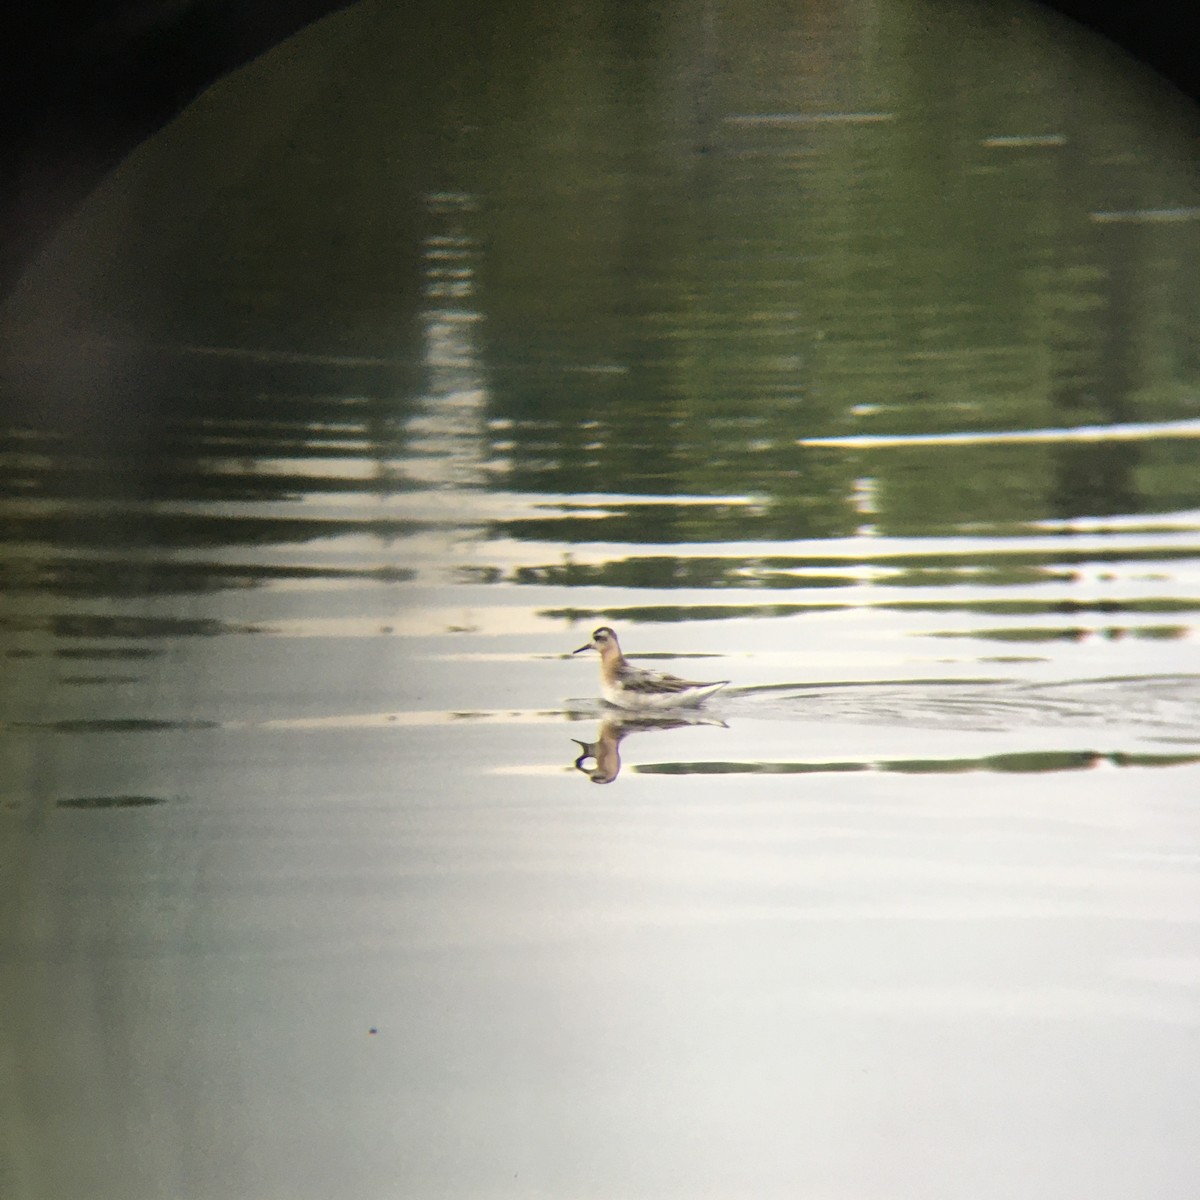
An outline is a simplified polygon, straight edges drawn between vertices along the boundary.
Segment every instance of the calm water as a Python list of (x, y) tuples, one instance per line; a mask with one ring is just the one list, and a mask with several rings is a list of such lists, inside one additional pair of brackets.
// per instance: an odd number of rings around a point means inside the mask
[[(1200, 196), (1191, 115), (1102, 50), (1027, 10), (858, 1), (844, 5), (483, 6), (356, 4), (220, 84), (130, 158), (62, 232), (0, 314), (4, 422), (0, 435), (0, 771), (0, 1193), (55, 1199), (481, 1197), (1192, 1198), (1200, 1168), (1192, 1117), (1200, 1100)], [(686, 720), (624, 721), (599, 703), (594, 658), (571, 655), (598, 623), (614, 624), (635, 661), (733, 685)]]

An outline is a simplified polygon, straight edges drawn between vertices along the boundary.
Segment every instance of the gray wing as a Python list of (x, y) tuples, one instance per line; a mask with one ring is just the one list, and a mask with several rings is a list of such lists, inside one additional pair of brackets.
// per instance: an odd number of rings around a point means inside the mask
[(623, 688), (635, 694), (665, 693), (676, 694), (691, 688), (713, 686), (716, 682), (727, 683), (728, 681), (705, 682), (688, 680), (666, 673), (654, 672), (636, 668), (631, 668), (620, 674), (620, 682)]

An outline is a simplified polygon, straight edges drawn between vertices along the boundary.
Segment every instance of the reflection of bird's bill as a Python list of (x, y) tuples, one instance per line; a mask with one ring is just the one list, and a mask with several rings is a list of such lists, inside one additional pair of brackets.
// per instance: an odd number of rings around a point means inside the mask
[(586, 764), (589, 760), (598, 761), (598, 743), (593, 742), (589, 743), (578, 739), (572, 739), (580, 748), (581, 752), (575, 759), (573, 764), (576, 769), (590, 774), (593, 768), (589, 768)]
[[(602, 784), (610, 783), (619, 775), (621, 768), (621, 761), (619, 753), (620, 733), (614, 733), (603, 724), (596, 742), (589, 743), (577, 739), (573, 739), (581, 748), (581, 753), (574, 761), (574, 767), (587, 775), (593, 783)], [(595, 765), (591, 767), (584, 765), (591, 759)]]

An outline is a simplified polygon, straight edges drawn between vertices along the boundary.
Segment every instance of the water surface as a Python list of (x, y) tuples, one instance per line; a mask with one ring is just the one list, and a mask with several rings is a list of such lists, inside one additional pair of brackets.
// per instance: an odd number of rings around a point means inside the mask
[[(0, 504), (4, 933), (0, 1179), (18, 1197), (730, 1196), (1189, 1197), (1194, 1193), (1200, 967), (1200, 673), (1195, 652), (1200, 604), (1200, 204), (1188, 114), (1137, 72), (1035, 11), (858, 2), (831, 13), (753, 5), (485, 9), (465, 2), (435, 6), (353, 5), (221, 83), (130, 158), (59, 235), (4, 309)], [(680, 719), (629, 720), (599, 703), (594, 661), (571, 654), (599, 623), (614, 625), (637, 663), (732, 683), (716, 702)]]

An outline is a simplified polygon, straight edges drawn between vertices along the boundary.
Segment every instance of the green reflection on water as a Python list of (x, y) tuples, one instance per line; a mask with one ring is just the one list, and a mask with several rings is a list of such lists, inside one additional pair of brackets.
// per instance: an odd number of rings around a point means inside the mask
[[(455, 582), (537, 587), (828, 591), (830, 603), (869, 583), (921, 589), (1073, 587), (1075, 564), (1162, 563), (1165, 592), (1195, 555), (1195, 521), (1175, 544), (1003, 546), (999, 537), (1041, 534), (1052, 521), (1183, 513), (1200, 505), (1200, 438), (1168, 433), (1136, 442), (858, 447), (798, 444), (820, 435), (923, 434), (1187, 420), (1200, 412), (1200, 180), (1190, 150), (1194, 120), (1082, 33), (1017, 4), (995, 19), (970, 6), (855, 0), (822, 17), (790, 6), (665, 3), (643, 13), (609, 1), (577, 11), (422, 0), (403, 6), (361, 2), (212, 88), (101, 186), (0, 312), (0, 391), (14, 420), (0, 435), (0, 581), (7, 595), (119, 601), (320, 583), (406, 585), (440, 557)], [(817, 612), (813, 605), (727, 602), (537, 605), (540, 615), (658, 621)], [(964, 535), (966, 546), (874, 554), (871, 540)], [(414, 516), (403, 500), (446, 493), (497, 497), (493, 507), (446, 502)], [(1122, 597), (1107, 612), (1171, 611), (1170, 602)], [(505, 557), (492, 548), (509, 543), (560, 549)], [(853, 553), (823, 555), (821, 541), (855, 538)], [(806, 552), (782, 555), (772, 543), (801, 542)], [(920, 612), (875, 596), (874, 609)], [(616, 546), (571, 559), (580, 544)]]
[(1120, 767), (1169, 767), (1200, 762), (1200, 754), (1103, 753), (1084, 751), (1039, 751), (1011, 753), (974, 758), (944, 759), (902, 759), (873, 762), (840, 761), (820, 762), (689, 762), (642, 764), (631, 768), (635, 773), (655, 775), (774, 774), (795, 775), (855, 772), (873, 772), (940, 775), (979, 772), (1017, 773), (1021, 774), (1084, 770), (1107, 764)]
[[(482, 319), (476, 351), (487, 416), (503, 428), (482, 432), (513, 491), (748, 492), (769, 497), (770, 518), (752, 523), (761, 536), (831, 535), (855, 528), (854, 478), (875, 479), (873, 523), (891, 533), (1050, 515), (1170, 510), (1195, 497), (1196, 449), (1120, 446), (847, 455), (797, 451), (795, 438), (824, 433), (1016, 428), (1194, 415), (1197, 410), (1196, 316), (1200, 314), (1200, 190), (1192, 163), (1172, 148), (1184, 126), (1146, 80), (1119, 75), (1082, 33), (1014, 5), (999, 29), (970, 8), (857, 1), (824, 26), (785, 6), (715, 8), (698, 24), (692, 5), (666, 4), (637, 19), (611, 3), (553, 15), (518, 6), (503, 19), (464, 1), (440, 5), (359, 5), (273, 57), (272, 71), (244, 70), (211, 90), (103, 186), (4, 314), (16, 334), (49, 327), (72, 366), (143, 416), (211, 412), (224, 429), (162, 429), (187, 459), (215, 432), (247, 458), (284, 452), (301, 462), (323, 453), (303, 425), (352, 418), (366, 458), (394, 459), (412, 440), (396, 423), (415, 409), (427, 370), (431, 323), (456, 312)], [(744, 514), (665, 511), (641, 519), (641, 540), (682, 541), (726, 538)], [(309, 493), (322, 486), (299, 471), (290, 478), (227, 480), (228, 494)], [(14, 376), (30, 392), (70, 386), (45, 360)], [(507, 536), (571, 539), (584, 531), (555, 522), (502, 527)]]

